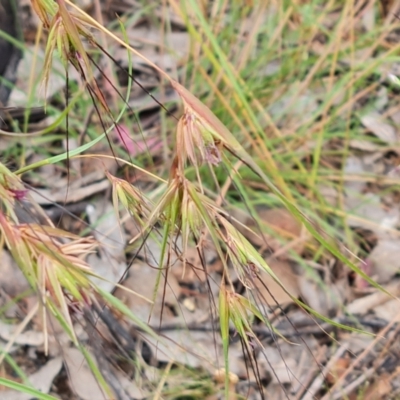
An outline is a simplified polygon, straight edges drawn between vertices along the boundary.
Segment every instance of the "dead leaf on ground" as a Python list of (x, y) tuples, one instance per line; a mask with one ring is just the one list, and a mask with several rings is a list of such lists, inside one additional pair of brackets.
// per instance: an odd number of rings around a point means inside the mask
[(75, 203), (100, 192), (104, 191), (110, 187), (110, 183), (109, 180), (104, 180), (90, 184), (89, 185), (71, 189), (71, 187), (67, 188), (69, 184), (65, 178), (63, 188), (57, 190), (43, 189), (37, 189), (31, 192), (32, 199), (37, 203), (41, 205), (52, 205), (55, 203)]
[[(387, 294), (377, 289), (374, 293), (354, 300), (346, 306), (346, 311), (351, 314), (365, 314), (372, 309), (380, 305), (385, 303), (392, 298)], [(385, 290), (393, 296), (400, 296), (400, 279), (396, 279), (388, 285), (384, 286)]]
[(268, 265), (276, 275), (285, 288), (286, 292), (268, 273), (263, 273), (258, 276), (261, 278), (254, 281), (257, 297), (261, 302), (266, 304), (270, 308), (274, 308), (278, 306), (285, 306), (293, 302), (292, 298), (288, 294), (288, 293), (295, 298), (300, 295), (300, 290), (298, 281), (299, 277), (293, 270), (290, 263), (288, 261), (278, 260), (274, 258), (271, 258), (267, 260)]
[(341, 357), (336, 360), (327, 373), (325, 377), (325, 378), (329, 384), (333, 385), (341, 376), (346, 371), (350, 364), (350, 360), (349, 358)]
[(261, 371), (268, 373), (273, 383), (281, 385), (295, 385), (299, 381), (301, 382), (304, 377), (309, 373), (309, 369), (315, 367), (314, 355), (319, 345), (316, 339), (310, 336), (304, 336), (304, 340), (307, 344), (307, 346), (293, 344), (285, 342), (279, 342), (279, 348), (270, 346), (264, 348), (259, 354), (258, 359)]
[[(157, 293), (155, 295), (154, 306), (148, 301), (132, 293), (121, 288), (117, 288), (115, 292), (115, 296), (123, 301), (137, 317), (141, 318), (146, 323), (149, 319), (151, 310), (153, 309), (150, 320), (150, 324), (157, 326), (160, 321), (162, 311), (162, 320), (167, 321), (173, 319), (174, 315), (171, 311), (169, 307), (163, 307), (163, 302), (170, 307), (177, 307), (178, 299), (180, 295), (181, 289), (174, 275), (169, 272), (166, 285), (163, 270), (161, 277)], [(159, 272), (158, 270), (142, 262), (138, 261), (131, 266), (129, 270), (129, 277), (123, 282), (123, 286), (137, 293), (151, 301), (153, 300), (154, 294)]]
[(351, 176), (352, 178), (345, 181), (344, 185), (346, 192), (347, 196), (351, 197), (353, 194), (358, 195), (363, 191), (365, 187), (365, 183), (362, 178), (366, 174), (369, 172), (367, 167), (363, 161), (362, 157), (351, 156), (346, 159), (344, 167), (343, 166), (344, 173), (347, 177)]
[[(384, 373), (379, 375), (379, 377), (373, 383), (369, 385), (363, 393), (363, 400), (379, 400), (387, 398), (386, 396), (390, 395), (393, 390), (391, 383), (391, 377), (388, 373)], [(350, 396), (350, 400), (359, 400), (359, 394), (358, 392)]]
[(185, 255), (186, 261), (185, 269), (183, 262), (179, 260), (174, 264), (171, 270), (179, 282), (187, 284), (194, 284), (197, 282), (205, 283), (207, 279), (206, 270), (208, 274), (221, 269), (223, 264), (217, 262), (213, 262), (217, 257), (217, 253), (213, 247), (209, 246), (203, 250), (204, 261), (205, 265), (203, 267), (197, 248), (193, 247), (188, 248)]
[[(253, 231), (253, 232), (238, 225), (237, 227), (245, 237), (256, 246), (264, 247), (266, 246), (273, 251), (278, 251), (285, 245), (276, 236), (286, 238), (287, 241), (294, 241), (288, 245), (293, 250), (300, 255), (304, 249), (304, 241), (299, 239), (302, 233), (302, 225), (287, 209), (281, 208), (275, 208), (273, 209), (264, 209), (259, 211), (257, 217), (257, 225), (252, 218), (247, 218), (243, 224)], [(275, 235), (264, 232), (261, 237), (260, 228), (262, 229), (263, 224), (276, 231)], [(287, 253), (283, 253), (278, 256), (282, 259), (287, 258)]]
[(154, 355), (158, 361), (167, 363), (171, 361), (193, 368), (197, 368), (202, 367), (212, 373), (217, 369), (223, 366), (222, 346), (220, 336), (212, 332), (194, 331), (190, 331), (186, 329), (164, 332), (161, 340), (157, 342), (146, 334), (144, 334), (147, 342), (151, 348)]
[(274, 119), (282, 124), (283, 119), (287, 125), (291, 121), (297, 125), (295, 126), (299, 126), (304, 122), (311, 118), (318, 106), (318, 95), (311, 90), (310, 89), (304, 90), (299, 94), (298, 88), (302, 84), (299, 82), (292, 82), (289, 90), (285, 91), (284, 95), (269, 105), (268, 111)]
[(78, 395), (83, 400), (109, 400), (101, 388), (97, 380), (93, 374), (85, 359), (85, 358), (79, 350), (75, 348), (68, 348), (63, 351), (65, 365), (68, 369), (69, 383), (72, 391)]
[(346, 301), (350, 294), (350, 289), (348, 284), (347, 277), (341, 279), (336, 282), (323, 283), (314, 277), (304, 274), (299, 277), (298, 282), (301, 296), (311, 308), (323, 315), (329, 316), (336, 312)]
[(372, 152), (379, 151), (381, 147), (377, 144), (372, 142), (372, 141), (364, 139), (365, 140), (357, 139), (353, 139), (349, 140), (349, 145), (352, 149), (359, 150), (366, 152)]
[(0, 321), (0, 338), (6, 341), (12, 340), (16, 344), (32, 346), (41, 346), (44, 342), (44, 333), (31, 330), (26, 331), (19, 334), (15, 336), (14, 332), (18, 330), (19, 326), (15, 325), (7, 324)]
[(24, 292), (26, 290), (31, 288), (22, 272), (8, 251), (0, 249), (0, 287), (11, 297), (13, 297)]
[(372, 309), (372, 310), (378, 318), (380, 318), (384, 319), (389, 322), (396, 318), (398, 316), (399, 312), (399, 300), (397, 299), (391, 299), (384, 303), (379, 305)]
[(135, 27), (130, 30), (127, 30), (130, 44), (136, 48), (147, 48), (164, 46), (163, 51), (173, 53), (178, 57), (186, 57), (189, 51), (190, 39), (188, 32), (179, 32), (177, 31), (163, 32), (155, 26), (151, 27)]
[(381, 239), (369, 255), (367, 260), (370, 266), (370, 276), (380, 284), (388, 282), (394, 275), (400, 271), (400, 240), (394, 239)]
[(326, 202), (328, 204), (334, 207), (338, 207), (339, 194), (338, 190), (334, 187), (326, 184), (319, 184), (318, 187), (318, 192), (323, 198)]
[(400, 215), (399, 210), (395, 208), (387, 209), (382, 205), (380, 196), (373, 193), (368, 193), (364, 194), (358, 193), (353, 193), (353, 195), (348, 195), (345, 200), (345, 204), (347, 213), (347, 222), (350, 227), (356, 227), (371, 230), (379, 236), (385, 236), (389, 230), (395, 229), (399, 221)]
[(104, 290), (111, 291), (115, 285), (120, 280), (127, 268), (127, 264), (125, 258), (125, 245), (126, 241), (113, 207), (111, 203), (102, 204), (102, 202), (89, 204), (86, 209), (91, 224), (95, 229), (93, 233), (97, 241), (101, 244), (99, 255), (95, 254), (89, 254), (87, 261), (94, 273), (104, 279), (92, 278), (95, 283)]
[(393, 144), (397, 142), (398, 138), (396, 130), (393, 126), (384, 121), (382, 115), (375, 113), (365, 114), (362, 118), (361, 116), (361, 121), (364, 126), (377, 137), (385, 143), (389, 144)]
[(119, 384), (130, 397), (136, 400), (140, 400), (149, 398), (149, 394), (148, 391), (142, 388), (133, 380), (128, 378), (123, 372), (119, 370), (115, 370), (114, 374), (117, 378), (119, 382)]
[[(60, 356), (49, 361), (41, 368), (39, 370), (28, 377), (29, 381), (35, 389), (45, 394), (49, 393), (54, 379), (60, 371), (62, 366), (62, 359)], [(32, 395), (27, 393), (19, 392), (12, 390), (1, 391), (1, 400), (28, 400), (32, 399)]]
[[(17, 83), (11, 94), (9, 101), (9, 105), (26, 107), (28, 105), (41, 104), (49, 98), (62, 91), (65, 86), (65, 68), (59, 57), (53, 56), (52, 70), (49, 77), (47, 92), (46, 97), (44, 90), (38, 84), (31, 99), (30, 98), (29, 84), (31, 83), (30, 77), (32, 73), (32, 67), (35, 66), (35, 71), (33, 71), (34, 82), (38, 83), (42, 73), (44, 62), (44, 53), (43, 49), (39, 47), (29, 46), (24, 53), (23, 58), (19, 64), (17, 72)], [(68, 72), (70, 81), (80, 81), (78, 71), (71, 67)], [(32, 100), (36, 101), (33, 104)]]

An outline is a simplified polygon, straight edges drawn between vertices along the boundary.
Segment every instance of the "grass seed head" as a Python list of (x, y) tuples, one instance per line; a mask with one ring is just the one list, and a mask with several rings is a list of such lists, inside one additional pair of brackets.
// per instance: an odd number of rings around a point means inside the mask
[[(32, 4), (35, 4), (34, 8), (44, 25), (49, 31), (45, 54), (45, 60), (42, 78), (45, 90), (47, 90), (48, 81), (51, 69), (53, 53), (56, 48), (66, 70), (70, 62), (80, 74), (85, 82), (92, 84), (94, 79), (90, 63), (82, 39), (85, 38), (93, 41), (92, 37), (87, 28), (85, 22), (68, 11), (63, 0), (57, 0), (57, 3), (47, 0), (32, 0)], [(97, 87), (95, 84), (93, 89), (97, 91)], [(53, 6), (49, 5), (53, 2)]]
[(254, 276), (258, 276), (259, 270), (265, 271), (278, 283), (282, 286), (278, 278), (261, 255), (247, 239), (223, 216), (219, 216), (218, 220), (225, 229), (222, 239), (227, 243), (227, 251), (230, 259), (240, 280), (246, 287), (250, 289), (253, 287), (252, 282)]
[(51, 21), (57, 12), (58, 11), (58, 7), (56, 2), (52, 0), (31, 0), (32, 7), (38, 16), (42, 23), (44, 27), (48, 29), (50, 26)]
[(88, 264), (84, 261), (84, 257), (95, 249), (96, 243), (92, 238), (81, 238), (52, 227), (29, 224), (15, 224), (0, 212), (0, 231), (10, 252), (33, 289), (38, 293), (43, 305), (48, 305), (58, 319), (62, 319), (69, 327), (69, 331), (74, 332), (70, 312), (70, 306), (73, 302), (75, 309), (78, 303), (83, 307), (93, 298), (95, 288), (90, 279), (92, 272)]
[(249, 356), (253, 357), (254, 350), (256, 346), (262, 347), (262, 344), (257, 337), (251, 328), (253, 323), (254, 317), (257, 317), (264, 321), (264, 319), (256, 306), (243, 296), (231, 290), (228, 290), (223, 283), (220, 288), (219, 301), (219, 311), (221, 335), (223, 345), (225, 364), (225, 384), (226, 394), (229, 390), (229, 360), (228, 356), (229, 348), (229, 326), (231, 322), (242, 342), (246, 348)]
[(183, 170), (189, 160), (196, 168), (206, 162), (217, 166), (221, 161), (221, 154), (219, 146), (220, 141), (215, 139), (208, 128), (196, 114), (189, 108), (185, 104), (185, 112), (179, 121), (177, 131), (177, 148), (179, 156), (179, 162), (181, 170)]
[(120, 202), (127, 211), (134, 217), (140, 220), (144, 217), (148, 217), (150, 213), (152, 207), (150, 202), (144, 194), (134, 186), (128, 182), (122, 179), (117, 178), (106, 171), (106, 175), (110, 181), (112, 185), (113, 193), (112, 195), (114, 207), (117, 215), (118, 215), (118, 202)]
[(26, 190), (19, 178), (9, 170), (2, 164), (0, 162), (0, 212), (4, 212), (5, 216), (9, 217), (17, 224), (17, 217), (14, 210), (15, 201), (19, 201), (25, 199), (28, 193), (27, 188)]

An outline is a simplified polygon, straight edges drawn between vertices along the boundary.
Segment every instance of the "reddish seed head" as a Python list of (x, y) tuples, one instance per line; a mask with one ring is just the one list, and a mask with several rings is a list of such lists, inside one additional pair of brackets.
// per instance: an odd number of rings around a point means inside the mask
[(26, 189), (9, 189), (9, 190), (15, 199), (20, 201), (25, 199), (28, 193), (28, 190)]

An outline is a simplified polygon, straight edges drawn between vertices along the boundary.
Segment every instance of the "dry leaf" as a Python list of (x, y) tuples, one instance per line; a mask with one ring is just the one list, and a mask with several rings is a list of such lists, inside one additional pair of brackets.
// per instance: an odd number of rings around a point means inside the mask
[(387, 283), (394, 275), (400, 271), (400, 240), (392, 239), (381, 239), (368, 257), (367, 261), (370, 266), (370, 276), (379, 283)]
[(377, 317), (384, 319), (389, 322), (391, 321), (399, 315), (399, 300), (397, 299), (388, 299), (388, 301), (373, 308), (373, 311)]
[[(49, 393), (54, 379), (61, 369), (62, 365), (62, 359), (60, 356), (49, 361), (41, 368), (39, 370), (28, 377), (29, 381), (35, 389), (45, 394)], [(28, 400), (32, 399), (32, 395), (27, 393), (19, 392), (11, 390), (1, 391), (1, 400)]]
[(119, 382), (119, 384), (130, 397), (136, 400), (140, 400), (149, 398), (149, 393), (145, 390), (139, 387), (139, 385), (134, 381), (128, 378), (123, 372), (119, 370), (115, 370), (114, 373), (117, 378)]
[[(351, 179), (347, 179), (344, 185), (346, 192), (347, 196), (352, 196), (354, 193), (357, 197), (364, 190), (365, 184), (362, 179), (362, 176), (365, 175), (368, 171), (367, 167), (363, 161), (362, 157), (349, 156), (346, 160), (344, 167), (344, 172), (345, 176), (355, 176)], [(360, 176), (359, 180), (356, 176)]]
[(388, 230), (393, 229), (396, 227), (399, 221), (400, 214), (398, 209), (394, 208), (387, 210), (382, 206), (380, 197), (378, 195), (371, 193), (362, 194), (353, 193), (350, 197), (349, 193), (345, 200), (346, 213), (348, 213), (347, 222), (350, 227), (357, 227), (371, 230), (378, 236), (385, 237)]
[[(177, 300), (180, 295), (181, 289), (174, 275), (171, 273), (168, 274), (167, 284), (165, 284), (165, 279), (162, 274), (161, 277), (150, 320), (150, 324), (159, 325), (162, 310), (162, 320), (166, 321), (175, 317), (168, 307), (162, 307), (163, 303), (173, 307), (177, 307)], [(129, 277), (123, 282), (123, 286), (139, 294), (149, 300), (153, 300), (154, 294), (154, 290), (156, 286), (159, 271), (155, 268), (141, 262), (136, 262), (129, 268)], [(117, 288), (115, 292), (115, 296), (123, 301), (137, 317), (141, 318), (145, 323), (149, 320), (152, 304), (144, 299), (139, 297), (132, 293), (121, 288)]]
[[(147, 49), (156, 46), (156, 47), (163, 46), (166, 42), (170, 47), (164, 48), (164, 52), (168, 51), (175, 53), (176, 56), (181, 58), (187, 56), (189, 50), (190, 38), (188, 32), (162, 32), (158, 27), (150, 26), (149, 28), (145, 27), (137, 27), (127, 31), (130, 44), (134, 47), (143, 47), (143, 43), (147, 44)], [(153, 61), (160, 61), (156, 59)], [(162, 59), (161, 61), (161, 68), (162, 66)], [(138, 60), (138, 62), (142, 62)]]
[(347, 281), (347, 277), (336, 282), (332, 282), (326, 283), (320, 282), (315, 278), (307, 276), (305, 275), (300, 276), (298, 280), (301, 296), (311, 308), (323, 315), (329, 316), (343, 305), (350, 292), (349, 286)]
[(383, 121), (383, 117), (376, 113), (369, 113), (371, 114), (364, 115), (361, 119), (362, 124), (371, 132), (382, 141), (385, 143), (392, 144), (396, 143), (398, 141), (396, 129), (391, 125)]
[[(356, 299), (349, 304), (345, 309), (351, 314), (366, 314), (370, 310), (386, 302), (392, 298), (387, 294), (379, 290), (367, 296), (360, 298)], [(389, 285), (385, 286), (385, 290), (393, 296), (400, 296), (400, 281), (397, 279), (392, 282)]]
[[(363, 394), (363, 400), (380, 400), (388, 398), (387, 396), (391, 394), (393, 390), (390, 380), (390, 375), (386, 373), (380, 374), (378, 378), (370, 385), (367, 388)], [(356, 395), (355, 399), (358, 399), (360, 395)]]
[(75, 348), (66, 348), (63, 353), (66, 366), (68, 370), (69, 382), (72, 391), (78, 395), (83, 400), (108, 400), (108, 397), (104, 393), (92, 372), (81, 352)]
[[(14, 106), (20, 106), (25, 107), (28, 105), (33, 106), (32, 102), (33, 98), (37, 104), (47, 100), (45, 97), (45, 92), (39, 83), (36, 87), (32, 88), (34, 91), (34, 95), (30, 100), (29, 86), (30, 80), (30, 76), (32, 72), (32, 66), (35, 66), (35, 71), (33, 71), (34, 82), (37, 83), (40, 81), (44, 63), (44, 50), (40, 47), (29, 46), (24, 53), (23, 58), (19, 64), (17, 72), (17, 83), (10, 96), (9, 103)], [(47, 95), (47, 99), (58, 93), (65, 87), (65, 69), (59, 57), (54, 55), (52, 65), (52, 71), (49, 76)], [(71, 67), (68, 72), (70, 81), (79, 81), (79, 75), (77, 71)]]
[(57, 190), (57, 191), (49, 189), (37, 189), (31, 192), (32, 200), (41, 205), (52, 205), (55, 203), (74, 203), (84, 199), (109, 188), (110, 184), (109, 180), (104, 180), (85, 186), (77, 188), (73, 188), (69, 187), (67, 190), (68, 183), (65, 178), (63, 186), (64, 187)]
[[(260, 210), (256, 218), (259, 225), (255, 224), (254, 220), (249, 218), (244, 223), (244, 225), (248, 226), (254, 233), (238, 225), (235, 226), (240, 230), (240, 232), (248, 238), (254, 245), (262, 247), (267, 245), (272, 251), (278, 251), (282, 246), (282, 241), (276, 239), (276, 236), (265, 233), (260, 237), (259, 227), (264, 224), (276, 231), (278, 236), (285, 237), (289, 240), (296, 240), (301, 236), (302, 230), (302, 225), (286, 208), (273, 208), (275, 209)], [(290, 248), (300, 255), (304, 248), (304, 241), (299, 241)], [(286, 258), (285, 253), (278, 256), (282, 259)]]
[(284, 92), (283, 96), (275, 101), (269, 106), (268, 111), (275, 121), (282, 121), (283, 117), (285, 117), (285, 123), (292, 119), (296, 121), (296, 125), (308, 120), (308, 119), (312, 117), (318, 107), (318, 94), (308, 89), (299, 94), (298, 87), (302, 84), (299, 82), (292, 82), (290, 86), (290, 90)]
[(323, 184), (319, 184), (318, 186), (318, 190), (319, 194), (323, 197), (327, 204), (328, 204), (336, 208), (338, 204), (339, 194), (338, 190), (334, 187)]
[(146, 334), (142, 335), (146, 337), (148, 343), (152, 350), (152, 352), (158, 361), (167, 363), (173, 361), (194, 368), (202, 367), (212, 373), (215, 369), (223, 366), (222, 349), (220, 336), (213, 333), (214, 332), (193, 331), (183, 329), (181, 330), (167, 331), (163, 336), (162, 341), (157, 342), (151, 337)]
[(7, 341), (12, 340), (16, 344), (32, 346), (41, 346), (44, 342), (44, 333), (31, 330), (27, 331), (21, 333), (14, 337), (14, 332), (18, 329), (18, 325), (12, 325), (6, 324), (0, 321), (0, 336), (3, 340)]
[(335, 362), (325, 376), (325, 378), (329, 384), (333, 385), (347, 369), (350, 364), (350, 359), (348, 358), (340, 358), (335, 361)]
[[(179, 282), (187, 284), (194, 284), (198, 282), (206, 282), (207, 277), (198, 252), (198, 248), (191, 247), (187, 249), (185, 256), (186, 258), (186, 264), (184, 269), (184, 263), (179, 260), (174, 264), (171, 270)], [(205, 266), (208, 274), (214, 271), (222, 269), (222, 264), (217, 262), (213, 262), (217, 257), (217, 253), (213, 247), (209, 246), (208, 248), (205, 248), (203, 253)]]
[(349, 140), (349, 146), (353, 149), (359, 150), (367, 152), (371, 152), (378, 151), (380, 147), (378, 144), (374, 143), (369, 140), (353, 139)]
[(94, 236), (101, 245), (100, 253), (100, 257), (95, 254), (90, 254), (87, 259), (88, 263), (91, 267), (94, 273), (106, 280), (91, 278), (98, 286), (107, 291), (111, 291), (123, 275), (127, 268), (125, 257), (125, 245), (126, 241), (121, 229), (120, 225), (113, 206), (108, 202), (105, 207), (98, 203), (94, 205), (90, 203), (86, 208), (91, 225), (95, 227)]
[(0, 250), (0, 287), (11, 297), (15, 296), (22, 293), (30, 287), (26, 279), (16, 263), (7, 250)]
[(304, 336), (303, 340), (307, 343), (308, 349), (304, 344), (300, 345), (291, 344), (286, 342), (279, 342), (279, 348), (270, 346), (263, 349), (258, 356), (258, 361), (262, 371), (266, 371), (270, 376), (273, 383), (282, 385), (287, 384), (295, 384), (308, 374), (310, 366), (315, 362), (313, 356), (318, 346), (318, 342), (312, 336)]
[(274, 308), (278, 305), (283, 306), (287, 305), (293, 302), (292, 298), (286, 293), (288, 292), (295, 298), (299, 296), (300, 292), (298, 281), (298, 276), (293, 271), (292, 267), (288, 261), (282, 261), (272, 258), (266, 261), (269, 266), (276, 275), (286, 289), (286, 291), (277, 283), (275, 281), (269, 274), (265, 273), (260, 274), (260, 279), (255, 280), (255, 288), (257, 291), (257, 297), (270, 308)]

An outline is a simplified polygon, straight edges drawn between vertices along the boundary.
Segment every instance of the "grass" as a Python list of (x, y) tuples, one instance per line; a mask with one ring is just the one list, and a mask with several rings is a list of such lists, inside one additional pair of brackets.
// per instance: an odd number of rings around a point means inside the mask
[[(343, 231), (343, 224), (334, 228), (325, 222), (327, 205), (323, 197), (319, 195), (318, 185), (322, 183), (332, 186), (341, 194), (345, 180), (355, 178), (343, 176), (337, 166), (341, 167), (349, 154), (349, 142), (356, 139), (367, 140), (357, 116), (372, 107), (375, 99), (367, 93), (376, 87), (376, 81), (368, 82), (381, 66), (399, 58), (392, 56), (399, 47), (395, 44), (388, 49), (380, 46), (384, 37), (381, 25), (363, 35), (350, 29), (356, 25), (356, 18), (351, 16), (351, 10), (357, 7), (349, 2), (338, 11), (336, 24), (329, 30), (323, 29), (322, 22), (338, 5), (333, 2), (294, 6), (295, 2), (280, 2), (279, 11), (268, 17), (269, 21), (261, 26), (246, 42), (257, 42), (259, 50), (238, 61), (245, 67), (242, 71), (234, 64), (229, 65), (224, 59), (235, 59), (228, 53), (233, 50), (237, 53), (246, 49), (240, 47), (240, 39), (231, 39), (236, 45), (227, 44), (224, 49), (222, 37), (230, 35), (231, 27), (240, 26), (240, 20), (232, 20), (216, 35), (211, 30), (211, 22), (206, 32), (206, 22), (202, 22), (213, 51), (206, 50), (207, 42), (203, 44), (204, 57), (213, 65), (212, 74), (202, 84), (202, 93), (210, 93), (211, 103), (205, 95), (204, 100), (238, 136), (248, 141), (252, 154), (271, 178), (299, 207), (315, 217), (328, 233), (335, 237)], [(317, 97), (316, 107), (306, 116), (296, 114), (296, 108), (301, 108), (308, 90), (324, 89), (319, 97), (313, 93), (308, 95), (310, 101)], [(369, 62), (354, 64), (355, 51), (371, 53), (374, 47), (379, 54)], [(310, 42), (317, 33), (324, 36), (320, 55), (316, 55), (310, 47)], [(281, 64), (280, 69), (264, 77), (260, 71), (274, 61)], [(201, 63), (196, 62), (193, 74), (203, 79), (206, 75)], [(219, 76), (222, 88), (216, 96), (213, 86), (205, 84), (217, 81)], [(362, 110), (355, 101), (362, 96), (366, 99), (366, 103)], [(268, 153), (279, 168), (279, 176), (270, 164)], [(385, 34), (399, 25), (396, 20), (386, 27)], [(281, 102), (287, 105), (274, 112), (274, 105)], [(313, 148), (301, 152), (301, 147), (311, 142)], [(329, 207), (329, 213), (341, 214), (342, 210)], [(344, 58), (349, 58), (349, 66), (338, 62)], [(290, 46), (291, 37), (296, 37), (296, 46)], [(257, 189), (247, 194), (253, 197), (258, 196)], [(344, 100), (335, 105), (334, 100), (340, 97)], [(377, 5), (371, 3), (362, 13)], [(302, 21), (313, 21), (311, 27)], [(281, 40), (271, 40), (278, 37), (278, 26)], [(235, 18), (235, 13), (229, 12), (229, 17)], [(257, 10), (254, 14), (261, 15), (262, 11)], [(346, 242), (351, 243), (351, 238), (347, 237)], [(243, 172), (243, 179), (249, 177)], [(198, 39), (199, 34), (191, 33)]]
[[(325, 266), (339, 262), (362, 276), (372, 285), (384, 290), (357, 266), (366, 254), (353, 230), (347, 225), (348, 211), (344, 208), (345, 184), (362, 178), (374, 182), (378, 176), (347, 175), (344, 168), (347, 158), (358, 150), (353, 149), (355, 141), (370, 141), (384, 153), (386, 144), (366, 135), (359, 118), (375, 107), (380, 98), (376, 88), (386, 79), (382, 68), (398, 60), (399, 43), (387, 41), (400, 25), (393, 14), (382, 15), (378, 2), (332, 1), (252, 1), (246, 6), (228, 2), (169, 1), (170, 8), (183, 19), (191, 39), (191, 51), (180, 77), (188, 92), (157, 67), (159, 74), (176, 89), (184, 105), (184, 114), (178, 122), (163, 110), (164, 160), (170, 155), (172, 164), (149, 165), (147, 155), (135, 160), (120, 151), (107, 156), (118, 156), (121, 163), (165, 184), (154, 197), (140, 192), (122, 180), (109, 174), (113, 187), (113, 200), (116, 211), (123, 208), (139, 221), (144, 235), (151, 232), (159, 238), (163, 250), (159, 265), (167, 265), (175, 235), (182, 236), (182, 259), (188, 247), (200, 241), (203, 229), (207, 231), (221, 259), (225, 264), (220, 294), (219, 319), (225, 354), (225, 370), (229, 371), (228, 355), (230, 338), (229, 324), (233, 324), (242, 342), (252, 368), (256, 371), (253, 347), (257, 338), (252, 329), (252, 319), (257, 318), (269, 325), (256, 296), (249, 290), (239, 295), (229, 271), (227, 257), (245, 286), (262, 273), (274, 274), (260, 254), (237, 230), (231, 221), (236, 209), (251, 214), (259, 227), (284, 243), (289, 242), (287, 237), (257, 217), (259, 209), (285, 207), (309, 229), (304, 240), (307, 256), (304, 260), (293, 250), (288, 250), (289, 255), (308, 270), (310, 261)], [(116, 95), (115, 101), (107, 104), (93, 78), (91, 61), (82, 44), (82, 37), (95, 44), (86, 27), (100, 29), (92, 20), (71, 19), (63, 1), (59, 3), (65, 31), (57, 24), (50, 35), (45, 76), (50, 74), (50, 54), (58, 48), (64, 64), (72, 64), (85, 78), (89, 94), (71, 90), (68, 132), (70, 138), (78, 138), (82, 129), (82, 116), (88, 115), (94, 103), (106, 116), (104, 120), (87, 126), (87, 135), (76, 149), (58, 153), (59, 149), (44, 150), (43, 160), (30, 165), (19, 148), (10, 147), (5, 154), (19, 163), (16, 174), (25, 177), (41, 165), (57, 163), (63, 170), (74, 157), (91, 157), (86, 153), (101, 141), (108, 146), (105, 134), (117, 130), (112, 124), (129, 122), (127, 104)], [(63, 281), (63, 274), (50, 277), (50, 299), (42, 299), (59, 318), (65, 329), (74, 337), (73, 329), (65, 298), (67, 290), (84, 308), (87, 304), (86, 292), (95, 293), (105, 302), (148, 330), (132, 313), (112, 296), (89, 284), (85, 274)], [(11, 194), (24, 189), (16, 176), (8, 170), (3, 170), (7, 221), (3, 220), (2, 237), (17, 259), (21, 255), (10, 232), (20, 227), (13, 213), (15, 199)], [(53, 128), (57, 128), (60, 139), (66, 130), (65, 112), (49, 108), (57, 116), (56, 123), (32, 139), (34, 151), (41, 149), (46, 140), (54, 141)], [(50, 26), (55, 11), (47, 3), (37, 0), (44, 24)], [(126, 32), (119, 26), (114, 28), (121, 44), (134, 56), (138, 53), (126, 44)], [(337, 199), (334, 205), (328, 202), (322, 190), (327, 187), (335, 191)], [(397, 94), (397, 86), (389, 83), (386, 87), (390, 105)], [(24, 244), (29, 254), (20, 260), (21, 267), (35, 253), (29, 245), (30, 236)], [(294, 299), (296, 303), (318, 318), (336, 323)], [(229, 374), (225, 374), (225, 398), (232, 396)], [(75, 261), (57, 259), (62, 265), (76, 271)], [(209, 389), (188, 385), (187, 398), (196, 398), (190, 391)], [(166, 8), (161, 7), (167, 32), (170, 28)], [(155, 8), (147, 7), (141, 10), (141, 16), (151, 16)], [(389, 180), (381, 190), (394, 193), (395, 188)], [(39, 277), (30, 284), (43, 294)], [(101, 31), (117, 43), (117, 38), (101, 27)], [(127, 15), (120, 20), (125, 23), (137, 17)], [(249, 273), (248, 266), (255, 266), (255, 277)], [(92, 368), (100, 379), (101, 374), (91, 362)], [(110, 108), (119, 110), (113, 118)], [(167, 387), (166, 398), (173, 389)], [(195, 94), (208, 108), (197, 101)], [(215, 120), (213, 112), (224, 125)]]

